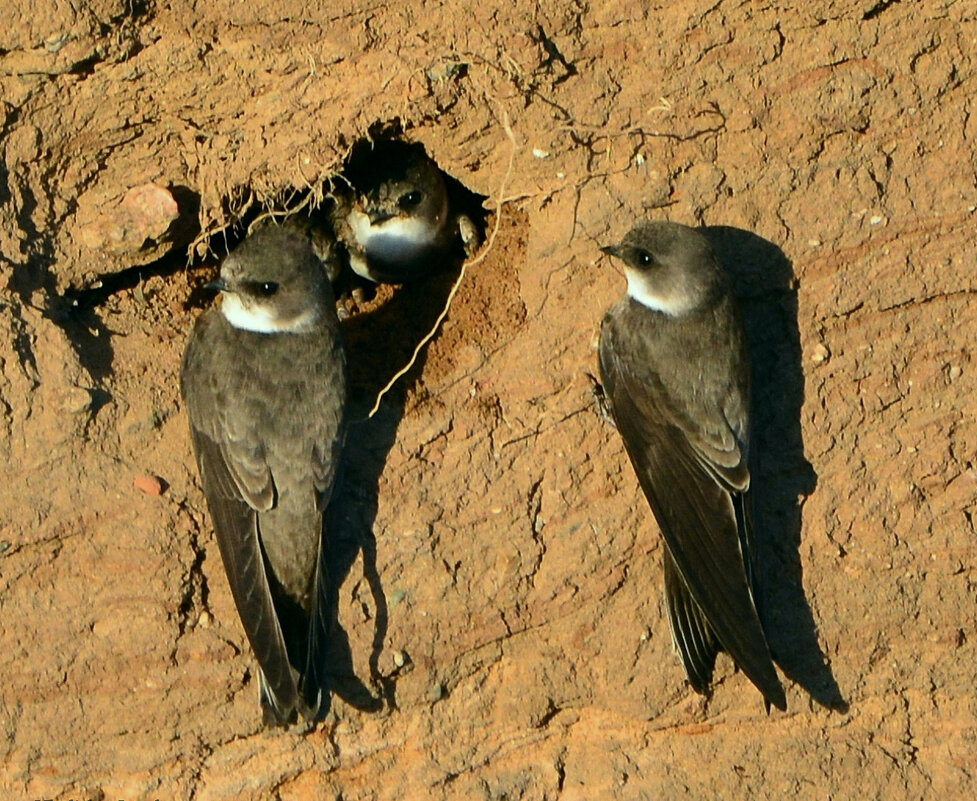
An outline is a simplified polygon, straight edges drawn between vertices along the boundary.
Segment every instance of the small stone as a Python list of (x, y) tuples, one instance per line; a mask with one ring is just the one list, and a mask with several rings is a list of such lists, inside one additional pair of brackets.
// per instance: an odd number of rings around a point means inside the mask
[(405, 666), (408, 661), (408, 657), (406, 653), (400, 650), (397, 650), (393, 652), (392, 656), (394, 664), (397, 668), (401, 668)]
[(92, 396), (90, 391), (82, 387), (75, 386), (71, 386), (62, 391), (61, 406), (62, 411), (72, 414), (80, 414), (90, 410), (92, 403)]
[(107, 211), (97, 219), (83, 227), (80, 232), (83, 243), (91, 249), (103, 249), (116, 254), (135, 253), (145, 249), (147, 243), (156, 243), (164, 239), (179, 214), (178, 204), (170, 191), (164, 187), (151, 183), (129, 189), (119, 205)]
[(165, 489), (164, 482), (159, 478), (155, 476), (147, 474), (135, 476), (133, 480), (133, 486), (146, 494), (157, 497), (161, 496)]
[(95, 621), (92, 625), (92, 631), (95, 636), (100, 639), (115, 639), (123, 628), (123, 622), (118, 614), (110, 612), (107, 617)]
[(830, 352), (826, 346), (822, 343), (818, 343), (812, 348), (811, 361), (815, 364), (821, 364), (827, 362), (830, 357)]
[(70, 34), (63, 32), (61, 33), (53, 34), (44, 41), (44, 49), (48, 52), (53, 54), (59, 52), (71, 38)]
[(394, 606), (404, 601), (407, 596), (407, 591), (401, 588), (398, 588), (393, 590), (390, 596), (390, 605)]
[(435, 681), (428, 690), (428, 699), (431, 703), (435, 703), (441, 700), (445, 695), (445, 688), (443, 684), (437, 681)]
[(549, 157), (550, 153), (546, 151), (539, 148), (533, 148), (532, 153), (535, 158), (540, 159), (544, 159)]
[(207, 628), (211, 625), (212, 619), (211, 615), (206, 611), (202, 611), (198, 617), (196, 625), (200, 628)]

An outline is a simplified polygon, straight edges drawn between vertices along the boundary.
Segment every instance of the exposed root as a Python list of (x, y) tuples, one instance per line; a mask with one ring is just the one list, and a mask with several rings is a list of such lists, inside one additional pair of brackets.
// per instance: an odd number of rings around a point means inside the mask
[(417, 344), (410, 359), (390, 380), (379, 392), (373, 406), (366, 418), (371, 419), (379, 409), (383, 398), (397, 382), (403, 376), (414, 366), (420, 353), (436, 334), (449, 311), (453, 300), (464, 279), (467, 268), (474, 266), (485, 259), (492, 248), (500, 228), (503, 206), (506, 201), (505, 190), (513, 169), (514, 159), (518, 147), (510, 125), (507, 112), (502, 108), (502, 125), (512, 145), (506, 172), (500, 184), (497, 196), (497, 204), (493, 228), (485, 245), (475, 257), (463, 263), (458, 276), (447, 297), (444, 307), (430, 330)]

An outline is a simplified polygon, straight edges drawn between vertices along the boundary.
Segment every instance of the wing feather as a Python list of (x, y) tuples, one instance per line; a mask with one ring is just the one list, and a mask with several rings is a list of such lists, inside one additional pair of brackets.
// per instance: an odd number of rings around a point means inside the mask
[(258, 511), (267, 511), (274, 507), (276, 500), (276, 492), (273, 477), (267, 462), (263, 445), (254, 435), (253, 429), (246, 426), (222, 409), (216, 419), (216, 430), (212, 435), (220, 445), (222, 458), (228, 473), (233, 479), (239, 494), (253, 508)]
[(257, 512), (241, 495), (237, 481), (230, 471), (221, 446), (197, 428), (191, 428), (200, 472), (231, 591), (248, 639), (263, 674), (263, 689), (278, 714), (279, 722), (287, 722), (297, 705), (298, 694), (277, 612), (269, 585), (265, 560), (260, 543)]
[(749, 489), (749, 475), (744, 448), (730, 424), (695, 420), (670, 398), (655, 374), (643, 365), (640, 381), (626, 368), (602, 335), (600, 354), (601, 374), (615, 420), (640, 483), (660, 527), (666, 544), (666, 592), (673, 632), (694, 687), (709, 686), (716, 643), (728, 652), (770, 703), (784, 709), (786, 700), (775, 670), (753, 600), (740, 528), (733, 498)]
[(673, 640), (681, 657), (692, 686), (699, 693), (708, 694), (716, 656), (720, 647), (712, 633), (705, 617), (689, 593), (666, 546), (664, 565), (666, 604)]

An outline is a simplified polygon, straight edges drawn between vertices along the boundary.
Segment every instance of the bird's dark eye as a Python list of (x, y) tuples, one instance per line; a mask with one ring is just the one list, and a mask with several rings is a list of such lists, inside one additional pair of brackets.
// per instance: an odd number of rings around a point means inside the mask
[(641, 267), (650, 267), (654, 262), (653, 256), (646, 251), (639, 249), (635, 251), (635, 256), (634, 256), (636, 264)]
[(249, 293), (256, 297), (269, 298), (275, 295), (279, 288), (278, 282), (263, 282), (257, 281), (255, 282), (249, 282), (246, 288)]
[(398, 204), (402, 209), (407, 210), (414, 208), (420, 203), (423, 198), (423, 193), (419, 190), (413, 190), (402, 195), (398, 200)]

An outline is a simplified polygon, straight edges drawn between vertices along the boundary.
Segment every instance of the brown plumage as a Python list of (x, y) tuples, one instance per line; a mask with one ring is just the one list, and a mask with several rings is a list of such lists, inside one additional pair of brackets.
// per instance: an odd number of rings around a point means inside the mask
[(727, 279), (703, 235), (676, 223), (656, 222), (637, 225), (620, 244), (602, 249), (624, 262), (629, 294), (606, 312), (600, 336), (600, 372), (611, 413), (664, 538), (665, 595), (672, 634), (693, 689), (708, 694), (717, 652), (725, 649), (770, 704), (785, 710), (786, 698), (774, 666), (753, 597), (748, 458), (749, 428), (749, 363), (743, 331)]
[(181, 381), (198, 467), (231, 590), (245, 630), (260, 667), (261, 702), (266, 724), (283, 725), (295, 721), (297, 711), (313, 721), (321, 710), (327, 694), (322, 663), (328, 622), (323, 514), (330, 497), (344, 435), (345, 365), (335, 304), (323, 266), (317, 262), (306, 236), (269, 226), (252, 235), (225, 260), (221, 270), (222, 309), (210, 309), (198, 319), (185, 351)]

